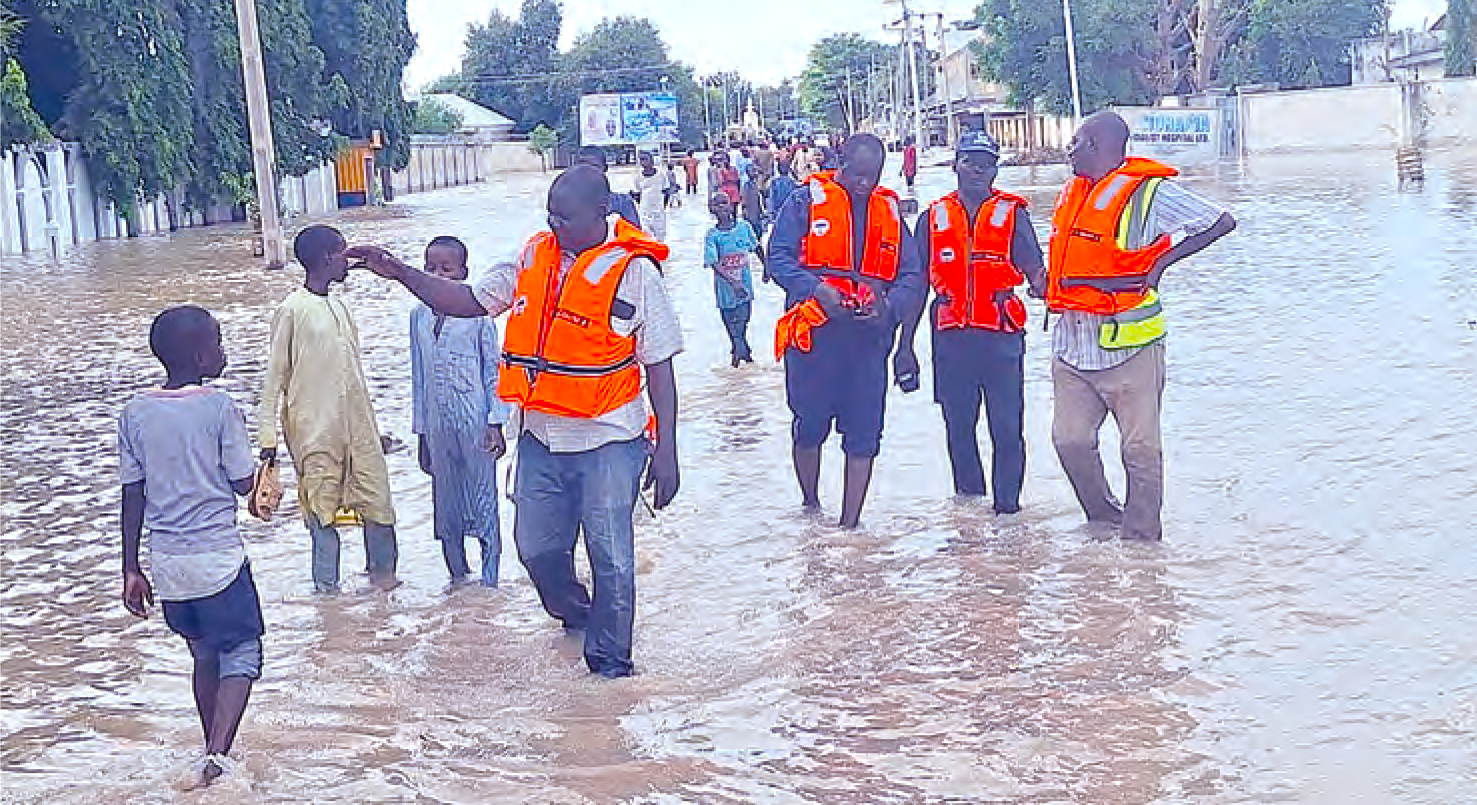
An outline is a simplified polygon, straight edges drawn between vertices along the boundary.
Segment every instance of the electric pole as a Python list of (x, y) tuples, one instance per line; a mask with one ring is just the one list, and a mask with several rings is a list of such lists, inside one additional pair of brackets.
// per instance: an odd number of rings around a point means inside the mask
[[(947, 59), (949, 54), (945, 37), (944, 22), (944, 16), (940, 11), (937, 15), (938, 27), (938, 38), (940, 51), (939, 66), (946, 124), (944, 133), (946, 146), (951, 146), (957, 141), (956, 124), (953, 113)], [(965, 97), (968, 97), (967, 69), (966, 76)]]
[(926, 142), (923, 137), (923, 123), (918, 71), (916, 60), (916, 53), (913, 43), (911, 20), (912, 16), (907, 7), (907, 0), (902, 0), (904, 28), (904, 39), (913, 96), (915, 144), (920, 150), (926, 148)]
[(271, 128), (270, 109), (265, 80), (255, 0), (235, 0), (235, 6), (242, 57), (242, 63), (255, 182), (262, 227), (264, 253), (269, 269), (280, 269), (286, 265), (286, 249), (278, 201), (278, 187), (275, 170), (275, 152)]

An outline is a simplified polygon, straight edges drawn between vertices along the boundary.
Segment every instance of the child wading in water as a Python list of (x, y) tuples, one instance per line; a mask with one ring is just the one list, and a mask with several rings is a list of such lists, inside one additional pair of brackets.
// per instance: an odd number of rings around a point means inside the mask
[(717, 305), (731, 342), (731, 366), (736, 367), (742, 362), (754, 362), (746, 334), (751, 312), (753, 293), (749, 257), (759, 246), (757, 235), (748, 221), (735, 219), (733, 202), (727, 193), (717, 192), (710, 197), (709, 208), (718, 223), (706, 235), (704, 264), (714, 271), (714, 286)]
[(296, 465), (299, 503), (312, 541), (312, 578), (318, 593), (333, 593), (339, 590), (340, 540), (333, 521), (339, 509), (349, 509), (361, 517), (371, 582), (385, 590), (396, 586), (397, 547), (388, 471), (360, 357), (357, 327), (345, 303), (329, 294), (330, 285), (344, 282), (348, 269), (343, 236), (331, 227), (316, 225), (300, 231), (294, 242), (294, 254), (306, 270), (305, 286), (288, 295), (272, 319), (265, 383), (258, 414), (259, 439), (263, 461), (275, 457), (278, 440), (277, 423), (280, 410), (286, 443)]
[[(509, 407), (496, 396), (500, 346), (493, 317), (453, 318), (438, 314), (422, 303), (411, 315), (413, 430), (419, 437), (418, 455), (421, 469), (432, 477), (435, 537), (439, 540), (453, 584), (465, 582), (470, 571), (465, 550), (465, 537), (474, 536), (481, 544), (481, 583), (489, 588), (497, 586), (501, 546), (496, 479), (497, 461), (506, 451), (503, 429)], [(468, 276), (466, 246), (456, 237), (442, 236), (433, 239), (425, 250), (425, 272), (464, 283)]]
[[(220, 377), (226, 363), (219, 326), (207, 311), (193, 306), (168, 309), (157, 316), (150, 330), (150, 348), (168, 373), (164, 388), (138, 393), (120, 414), (118, 435), (122, 505), (124, 605), (135, 616), (145, 617), (157, 594), (167, 625), (186, 640), (194, 660), (193, 690), (205, 740), (205, 754), (190, 785), (208, 785), (229, 770), (227, 758), (262, 663), (263, 618), (237, 520), (237, 496), (251, 493), (254, 464), (244, 417), (226, 394), (203, 386), (203, 379)], [(141, 571), (138, 547), (146, 527), (153, 587)]]

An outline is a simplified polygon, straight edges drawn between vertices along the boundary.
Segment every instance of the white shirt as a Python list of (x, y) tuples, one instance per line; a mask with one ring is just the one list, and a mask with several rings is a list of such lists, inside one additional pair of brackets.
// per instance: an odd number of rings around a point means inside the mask
[[(616, 298), (629, 304), (635, 313), (627, 320), (612, 315), (611, 327), (619, 336), (635, 336), (636, 357), (639, 363), (648, 367), (668, 360), (683, 350), (681, 325), (667, 292), (658, 265), (650, 259), (637, 258), (632, 261), (617, 290)], [(633, 440), (643, 433), (648, 419), (644, 397), (639, 396), (625, 405), (596, 418), (575, 418), (535, 411), (522, 411), (522, 428), (555, 453), (587, 452), (609, 443)], [(515, 299), (518, 276), (528, 267), (520, 263), (500, 263), (478, 280), (473, 287), (476, 298), (489, 315), (497, 316), (511, 308)], [(561, 261), (561, 283), (575, 263), (576, 256), (565, 252)]]
[[(1167, 234), (1176, 245), (1185, 238), (1208, 230), (1224, 214), (1224, 209), (1182, 185), (1166, 179), (1157, 187), (1142, 227), (1131, 227), (1125, 246), (1129, 249), (1140, 249)], [(1142, 348), (1105, 349), (1100, 344), (1100, 330), (1107, 317), (1079, 311), (1065, 311), (1058, 316), (1052, 330), (1053, 353), (1074, 368), (1086, 371), (1104, 370), (1120, 365), (1135, 355)]]

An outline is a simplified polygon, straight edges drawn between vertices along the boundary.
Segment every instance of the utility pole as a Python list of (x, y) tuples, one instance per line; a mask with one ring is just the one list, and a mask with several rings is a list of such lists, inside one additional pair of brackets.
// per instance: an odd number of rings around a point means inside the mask
[(705, 132), (704, 144), (711, 150), (712, 136), (711, 118), (709, 96), (709, 77), (704, 77), (702, 88), (704, 106)]
[(911, 22), (912, 16), (907, 7), (907, 0), (902, 0), (904, 31), (904, 43), (911, 81), (911, 87), (913, 95), (914, 119), (914, 130), (916, 147), (921, 150), (926, 148), (926, 142), (923, 137), (923, 124), (916, 53), (913, 46), (912, 27)]
[[(941, 12), (937, 14), (938, 28), (938, 38), (940, 50), (939, 62), (941, 83), (944, 104), (945, 118), (945, 144), (952, 147), (957, 140), (956, 123), (953, 113), (952, 101), (947, 62), (948, 53), (944, 27), (944, 16)], [(966, 76), (965, 97), (968, 97), (967, 69)]]
[(1064, 14), (1066, 38), (1071, 84), (1074, 119), (1074, 124), (1080, 125), (1082, 115), (1077, 61), (1070, 0), (1062, 0)]
[(846, 106), (847, 110), (849, 127), (848, 135), (856, 132), (857, 128), (857, 123), (855, 111), (855, 100), (853, 91), (852, 72), (850, 65), (846, 69), (847, 102)]
[(278, 187), (275, 170), (275, 155), (259, 33), (255, 0), (234, 0), (242, 58), (242, 64), (258, 206), (261, 215), (264, 252), (269, 269), (280, 269), (286, 265), (286, 250), (282, 222), (278, 205)]

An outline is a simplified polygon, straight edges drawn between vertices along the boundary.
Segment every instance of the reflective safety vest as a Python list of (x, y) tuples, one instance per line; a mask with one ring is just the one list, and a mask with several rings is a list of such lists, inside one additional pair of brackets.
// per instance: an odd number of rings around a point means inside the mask
[(900, 264), (903, 235), (903, 223), (897, 193), (882, 186), (875, 188), (869, 199), (864, 250), (859, 268), (854, 266), (852, 205), (848, 192), (834, 180), (834, 172), (817, 172), (807, 182), (811, 198), (810, 227), (800, 243), (800, 263), (838, 289), (846, 298), (861, 295), (868, 279), (889, 283), (896, 279)]
[(593, 418), (614, 410), (639, 397), (642, 374), (636, 356), (635, 337), (616, 334), (610, 322), (620, 283), (633, 258), (645, 257), (658, 261), (667, 259), (669, 248), (622, 220), (616, 220), (614, 238), (579, 255), (561, 284), (560, 270), (562, 253), (554, 233), (545, 231), (533, 236), (524, 247), (513, 304), (506, 327), (498, 379), (498, 396), (525, 409), (574, 418)]
[(933, 203), (929, 209), (929, 280), (941, 303), (938, 309), (937, 326), (940, 330), (976, 328), (1002, 332), (1021, 332), (1026, 322), (1026, 308), (1013, 290), (1026, 279), (1010, 259), (1017, 210), (1029, 206), (1025, 199), (997, 190), (977, 211), (972, 227), (967, 210), (956, 191)]
[(1122, 166), (1096, 182), (1077, 176), (1064, 187), (1054, 209), (1048, 275), (1047, 304), (1050, 311), (1079, 311), (1110, 317), (1100, 332), (1100, 345), (1107, 349), (1142, 346), (1165, 335), (1165, 323), (1156, 292), (1108, 291), (1094, 285), (1092, 281), (1124, 277), (1141, 277), (1150, 273), (1156, 260), (1172, 248), (1169, 236), (1161, 236), (1148, 246), (1131, 250), (1127, 245), (1134, 229), (1144, 223), (1159, 182), (1178, 173), (1176, 169), (1146, 158), (1128, 157)]

